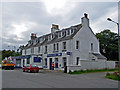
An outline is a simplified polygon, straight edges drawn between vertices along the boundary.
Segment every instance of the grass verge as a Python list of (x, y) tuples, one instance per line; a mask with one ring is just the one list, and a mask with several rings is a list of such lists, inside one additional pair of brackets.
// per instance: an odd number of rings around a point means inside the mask
[(101, 72), (114, 71), (118, 71), (118, 69), (103, 69), (99, 70), (82, 70), (72, 72), (70, 71), (69, 70), (69, 74), (79, 74), (88, 73)]
[(118, 75), (116, 75), (113, 73), (114, 74), (107, 73), (105, 77), (106, 78), (114, 80), (120, 81), (120, 77), (118, 73)]

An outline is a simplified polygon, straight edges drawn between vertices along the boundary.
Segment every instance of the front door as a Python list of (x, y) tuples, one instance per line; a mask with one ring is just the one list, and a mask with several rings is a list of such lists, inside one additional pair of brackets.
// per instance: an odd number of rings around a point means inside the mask
[(67, 58), (65, 57), (63, 57), (63, 63), (64, 69), (64, 73), (67, 73)]
[(50, 70), (52, 70), (52, 58), (50, 58), (50, 64), (49, 62), (50, 66), (49, 64), (50, 68), (49, 66)]
[(67, 58), (65, 57), (63, 57), (63, 66), (64, 68), (67, 64)]

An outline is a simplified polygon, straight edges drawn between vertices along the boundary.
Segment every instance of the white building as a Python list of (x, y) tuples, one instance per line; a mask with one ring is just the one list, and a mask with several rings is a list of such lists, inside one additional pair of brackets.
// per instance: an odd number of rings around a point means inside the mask
[[(102, 69), (107, 67), (106, 64), (107, 66), (106, 60), (108, 59), (102, 55), (101, 54), (99, 50), (99, 41), (96, 37), (89, 25), (89, 20), (87, 14), (84, 14), (84, 17), (81, 18), (81, 24), (76, 25), (63, 29), (60, 30), (58, 25), (56, 25), (52, 24), (51, 33), (44, 35), (40, 37), (37, 37), (36, 34), (32, 33), (31, 36), (31, 40), (29, 40), (27, 45), (26, 45), (22, 51), (22, 56), (18, 57), (17, 58), (19, 63), (21, 64), (21, 66), (28, 64), (36, 64), (39, 66), (43, 68), (50, 69), (51, 71), (52, 67), (52, 62), (56, 63), (55, 64), (55, 70), (64, 70), (64, 67), (67, 66), (67, 72), (70, 70), (90, 69)], [(19, 62), (19, 59), (23, 59), (20, 62)]]

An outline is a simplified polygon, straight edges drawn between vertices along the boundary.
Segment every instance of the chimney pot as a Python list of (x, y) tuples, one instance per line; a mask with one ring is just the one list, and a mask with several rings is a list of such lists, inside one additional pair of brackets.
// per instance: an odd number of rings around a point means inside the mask
[(35, 33), (31, 33), (31, 39), (33, 39), (37, 38), (37, 37)]
[(87, 18), (88, 16), (88, 14), (84, 13), (84, 17)]
[(59, 30), (59, 25), (52, 24), (51, 32), (53, 32), (51, 33), (55, 32)]

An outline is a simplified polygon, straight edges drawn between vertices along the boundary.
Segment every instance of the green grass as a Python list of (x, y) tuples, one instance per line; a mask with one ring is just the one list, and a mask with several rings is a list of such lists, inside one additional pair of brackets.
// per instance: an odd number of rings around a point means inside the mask
[(120, 81), (120, 76), (116, 76), (111, 74), (107, 76), (104, 76), (109, 79), (116, 80)]
[(70, 70), (69, 74), (79, 74), (88, 73), (101, 72), (114, 71), (118, 71), (118, 69), (104, 69), (100, 70), (83, 70), (71, 72)]

